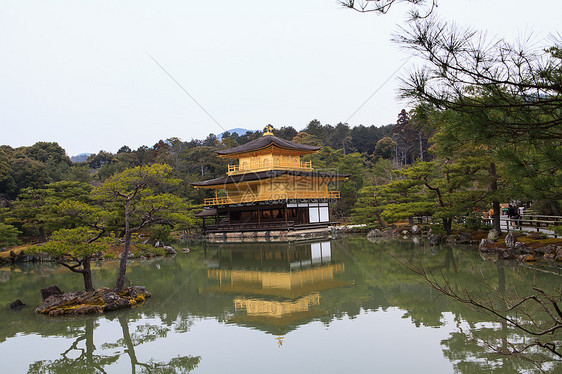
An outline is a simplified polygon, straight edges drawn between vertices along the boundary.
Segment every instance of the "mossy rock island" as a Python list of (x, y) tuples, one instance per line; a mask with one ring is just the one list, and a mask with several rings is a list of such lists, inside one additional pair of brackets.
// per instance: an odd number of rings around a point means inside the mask
[[(142, 304), (152, 295), (141, 286), (127, 287), (117, 293), (108, 288), (100, 288), (94, 291), (90, 291), (62, 292), (57, 286), (52, 286), (41, 291), (44, 299), (42, 304), (36, 310), (37, 313), (53, 316), (85, 314), (99, 314), (110, 311), (121, 309), (134, 307)], [(51, 292), (42, 292), (46, 290), (50, 290)]]

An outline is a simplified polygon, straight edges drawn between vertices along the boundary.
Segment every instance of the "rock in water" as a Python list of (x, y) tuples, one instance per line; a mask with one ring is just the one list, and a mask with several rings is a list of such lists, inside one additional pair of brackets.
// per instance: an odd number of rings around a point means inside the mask
[(558, 247), (556, 245), (552, 244), (548, 244), (548, 245), (541, 247), (536, 248), (533, 250), (537, 253), (548, 254), (554, 254), (558, 251)]
[(163, 248), (166, 252), (169, 255), (173, 255), (177, 254), (177, 252), (173, 247), (169, 246), (164, 246)]
[(378, 229), (374, 229), (368, 232), (370, 233), (367, 234), (367, 238), (377, 237), (381, 237), (382, 235), (381, 231)]
[(22, 300), (17, 299), (8, 306), (13, 310), (14, 309), (18, 309), (23, 307), (27, 305), (21, 301)]
[(512, 232), (509, 232), (506, 237), (505, 239), (505, 243), (508, 248), (514, 248), (515, 244), (517, 241), (516, 235)]
[(510, 248), (498, 248), (497, 251), (498, 259), (510, 259), (514, 258), (514, 252), (513, 248), (509, 247)]
[(488, 244), (492, 243), (487, 239), (481, 239), (481, 241), (479, 245), (479, 251), (484, 252), (488, 252)]
[(418, 225), (413, 225), (411, 231), (412, 235), (419, 235), (421, 230), (420, 229)]
[(527, 262), (532, 262), (536, 261), (535, 255), (534, 257), (532, 254), (529, 254), (525, 256), (524, 260)]
[(432, 234), (428, 237), (429, 241), (429, 244), (432, 246), (436, 246), (440, 244), (441, 239), (439, 235)]
[(147, 297), (151, 297), (151, 294), (147, 291), (146, 290), (144, 286), (134, 286), (130, 287), (127, 287), (124, 291), (124, 293), (129, 295), (131, 297), (136, 298), (140, 295), (144, 296), (145, 298)]
[(561, 260), (562, 262), (562, 248), (559, 248), (555, 256), (555, 260), (560, 262)]
[(458, 244), (469, 244), (472, 242), (473, 238), (473, 234), (470, 232), (462, 232), (459, 236)]
[(516, 242), (514, 248), (515, 252), (518, 254), (524, 253), (525, 254), (530, 254), (532, 253), (532, 249), (526, 246), (524, 243), (520, 242)]
[(499, 234), (497, 230), (493, 229), (488, 232), (488, 240), (492, 241), (493, 242), (497, 241), (499, 237)]
[(392, 229), (388, 229), (384, 231), (381, 234), (382, 237), (390, 237), (397, 236), (398, 234), (398, 232), (396, 230)]
[(458, 243), (458, 239), (459, 239), (457, 235), (448, 235), (450, 236), (446, 237), (446, 243), (450, 244), (454, 244)]
[(64, 293), (58, 286), (54, 285), (41, 289), (41, 295), (44, 302), (49, 296), (54, 295), (59, 295)]

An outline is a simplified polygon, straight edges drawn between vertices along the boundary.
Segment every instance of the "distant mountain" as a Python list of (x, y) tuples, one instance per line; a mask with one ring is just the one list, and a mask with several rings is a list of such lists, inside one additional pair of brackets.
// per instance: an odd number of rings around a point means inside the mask
[(81, 162), (85, 162), (90, 155), (92, 155), (92, 153), (81, 153), (81, 154), (73, 156), (70, 158), (72, 162), (77, 163)]
[[(246, 132), (250, 131), (252, 132), (256, 130), (252, 130), (241, 128), (233, 128), (235, 129), (226, 130), (230, 133), (236, 133), (240, 136), (244, 135)], [(224, 133), (221, 133), (217, 135), (218, 140), (219, 139), (222, 139), (222, 137)]]

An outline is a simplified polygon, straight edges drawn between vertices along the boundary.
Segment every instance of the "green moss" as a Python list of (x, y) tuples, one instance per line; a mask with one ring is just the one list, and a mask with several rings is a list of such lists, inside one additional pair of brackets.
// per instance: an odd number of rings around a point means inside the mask
[(482, 239), (486, 239), (488, 234), (488, 232), (486, 231), (477, 231), (473, 232), (473, 239), (476, 240), (480, 241)]
[(554, 238), (536, 239), (525, 236), (522, 236), (517, 238), (518, 241), (522, 242), (529, 247), (533, 248), (537, 248), (545, 246), (552, 244), (562, 246), (562, 239), (558, 238)]

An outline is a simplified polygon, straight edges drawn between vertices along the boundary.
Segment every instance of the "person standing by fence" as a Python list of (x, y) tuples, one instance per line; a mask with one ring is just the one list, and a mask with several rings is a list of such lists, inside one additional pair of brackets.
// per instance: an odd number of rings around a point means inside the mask
[(519, 221), (520, 219), (519, 211), (518, 207), (511, 204), (510, 204), (508, 208), (508, 210), (507, 214), (510, 221), (512, 227), (519, 229), (520, 227)]

